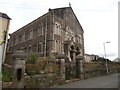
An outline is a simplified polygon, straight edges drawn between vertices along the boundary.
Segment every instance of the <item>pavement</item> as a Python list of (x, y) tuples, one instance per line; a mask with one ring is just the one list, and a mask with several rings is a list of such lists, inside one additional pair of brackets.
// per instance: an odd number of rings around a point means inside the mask
[(120, 88), (120, 83), (118, 83), (118, 78), (119, 78), (120, 81), (120, 77), (117, 76), (119, 75), (117, 74), (110, 74), (108, 75), (102, 76), (90, 78), (88, 79), (76, 81), (72, 82), (62, 85), (55, 86), (54, 88), (118, 88), (118, 85)]

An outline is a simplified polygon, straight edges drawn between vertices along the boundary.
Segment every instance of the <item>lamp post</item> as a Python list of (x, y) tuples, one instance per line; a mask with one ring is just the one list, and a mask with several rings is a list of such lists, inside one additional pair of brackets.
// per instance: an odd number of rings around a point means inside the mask
[[(104, 49), (104, 54), (105, 54), (104, 58), (106, 58), (106, 51), (105, 44), (107, 43), (111, 43), (109, 42), (105, 42), (103, 43)], [(106, 61), (106, 67), (107, 75), (109, 72), (108, 71), (108, 67), (107, 58)]]

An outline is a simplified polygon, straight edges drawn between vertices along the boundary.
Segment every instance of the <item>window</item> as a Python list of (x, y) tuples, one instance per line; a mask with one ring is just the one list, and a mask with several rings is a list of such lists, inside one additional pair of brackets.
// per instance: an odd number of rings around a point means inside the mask
[(38, 27), (38, 30), (39, 36), (43, 35), (43, 27), (41, 23)]
[(38, 52), (43, 52), (43, 44), (38, 44)]
[(30, 30), (30, 39), (34, 38), (33, 37), (33, 30)]
[(32, 48), (31, 45), (29, 45), (28, 50), (28, 52), (31, 52)]
[(55, 45), (56, 43), (55, 47), (56, 45), (56, 52), (58, 52), (58, 47), (59, 49), (58, 45), (58, 41), (56, 39)]
[(33, 31), (33, 36), (34, 38), (38, 36), (40, 34), (38, 32), (40, 31), (38, 29)]
[(22, 36), (20, 36), (19, 35), (18, 40), (19, 43), (22, 42)]
[(23, 34), (22, 39), (23, 43), (25, 40), (25, 34)]
[(31, 33), (27, 32), (25, 34), (25, 40), (29, 40), (30, 34)]
[(58, 52), (56, 53), (61, 52), (61, 42), (58, 40), (56, 40), (55, 43), (55, 51)]
[(60, 30), (61, 27), (62, 26), (58, 25), (58, 35), (61, 35), (61, 31)]
[(54, 33), (57, 35), (61, 35), (61, 25), (60, 24), (56, 22), (55, 27)]
[(54, 34), (57, 34), (57, 24), (55, 24), (54, 30)]

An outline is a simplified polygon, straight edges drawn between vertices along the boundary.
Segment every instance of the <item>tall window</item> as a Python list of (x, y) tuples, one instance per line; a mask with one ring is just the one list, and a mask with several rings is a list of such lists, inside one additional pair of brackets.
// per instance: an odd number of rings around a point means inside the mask
[(54, 33), (57, 35), (61, 35), (61, 26), (57, 21), (55, 24), (55, 28)]
[(55, 43), (55, 50), (57, 53), (61, 52), (61, 42), (58, 40), (56, 40)]
[(58, 25), (58, 35), (61, 35), (61, 31), (60, 30), (61, 27), (62, 26)]
[(34, 38), (33, 37), (33, 30), (30, 30), (30, 39)]
[(30, 34), (29, 32), (25, 32), (25, 40), (29, 40)]
[(42, 35), (43, 35), (43, 25), (41, 24), (38, 26), (38, 30), (39, 36)]
[(22, 37), (22, 40), (24, 43), (25, 39), (25, 32)]
[(29, 44), (28, 51), (29, 52), (33, 51), (32, 50), (31, 44), (30, 46)]
[(19, 43), (22, 42), (22, 36), (20, 36), (19, 35), (18, 40)]
[(43, 52), (43, 44), (38, 44), (38, 52)]

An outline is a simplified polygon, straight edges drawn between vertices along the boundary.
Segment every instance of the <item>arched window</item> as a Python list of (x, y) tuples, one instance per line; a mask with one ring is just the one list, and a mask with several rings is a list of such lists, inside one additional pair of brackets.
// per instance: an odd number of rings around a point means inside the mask
[(57, 35), (61, 35), (61, 25), (57, 22), (55, 22), (55, 28), (54, 33)]

